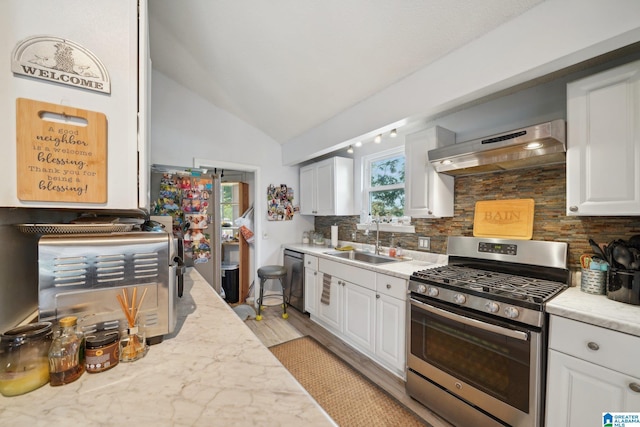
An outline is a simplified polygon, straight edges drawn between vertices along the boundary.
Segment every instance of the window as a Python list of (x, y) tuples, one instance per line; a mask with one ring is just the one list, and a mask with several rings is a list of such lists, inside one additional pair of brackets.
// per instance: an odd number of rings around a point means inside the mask
[(364, 194), (363, 207), (368, 210), (372, 216), (379, 216), (402, 217), (404, 213), (404, 206), (405, 192), (404, 188), (405, 178), (405, 160), (404, 151), (401, 146), (400, 148), (369, 156), (364, 159), (365, 169)]

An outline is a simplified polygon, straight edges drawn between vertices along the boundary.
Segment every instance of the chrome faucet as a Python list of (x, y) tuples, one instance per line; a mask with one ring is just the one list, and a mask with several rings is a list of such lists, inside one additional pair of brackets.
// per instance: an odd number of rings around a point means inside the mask
[(371, 220), (376, 223), (376, 231), (375, 250), (375, 254), (379, 256), (380, 250), (379, 230), (380, 217), (379, 219), (379, 217), (376, 219)]

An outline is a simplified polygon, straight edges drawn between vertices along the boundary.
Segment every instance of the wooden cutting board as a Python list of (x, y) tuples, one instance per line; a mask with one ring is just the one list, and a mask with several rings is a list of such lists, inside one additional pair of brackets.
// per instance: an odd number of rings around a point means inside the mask
[(532, 238), (533, 230), (534, 208), (534, 199), (510, 199), (508, 200), (500, 200), (478, 201), (475, 206), (473, 233), (475, 237), (490, 237), (512, 239), (522, 239), (527, 240)]
[(19, 200), (30, 201), (47, 201), (78, 203), (107, 203), (107, 125), (106, 116), (102, 113), (22, 98), (18, 98), (16, 123), (17, 139), (17, 193)]

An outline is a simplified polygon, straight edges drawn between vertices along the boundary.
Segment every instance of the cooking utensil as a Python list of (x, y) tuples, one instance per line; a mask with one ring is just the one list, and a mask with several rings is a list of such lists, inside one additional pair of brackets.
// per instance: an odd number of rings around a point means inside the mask
[(638, 249), (634, 247), (630, 248), (629, 249), (629, 250), (633, 258), (633, 260), (629, 267), (630, 269), (635, 270), (640, 270), (640, 249)]
[(628, 241), (628, 245), (630, 248), (634, 248), (640, 250), (640, 235), (633, 235)]
[(588, 241), (591, 247), (594, 252), (594, 254), (601, 258), (603, 260), (608, 260), (607, 256), (605, 254), (599, 245), (591, 238), (589, 238)]
[(589, 255), (585, 254), (583, 254), (582, 256), (581, 254), (580, 261), (581, 267), (585, 269), (589, 269), (592, 259)]
[(628, 248), (622, 243), (617, 243), (614, 247), (612, 251), (613, 258), (616, 262), (624, 267), (628, 270), (631, 264), (634, 260)]

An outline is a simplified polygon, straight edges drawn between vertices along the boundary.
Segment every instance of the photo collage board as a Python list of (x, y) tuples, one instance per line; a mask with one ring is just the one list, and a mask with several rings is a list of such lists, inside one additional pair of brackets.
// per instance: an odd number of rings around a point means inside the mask
[(194, 176), (190, 174), (180, 174), (164, 173), (161, 179), (159, 197), (154, 203), (153, 209), (154, 215), (168, 215), (172, 217), (173, 231), (174, 236), (183, 238), (184, 244), (185, 257), (193, 260), (194, 264), (205, 263), (210, 261), (212, 257), (211, 248), (211, 235), (208, 230), (212, 218), (208, 213), (213, 182), (210, 177)]
[(275, 221), (292, 220), (295, 212), (299, 210), (295, 208), (293, 204), (294, 198), (294, 194), (293, 189), (285, 184), (280, 184), (278, 187), (272, 184), (267, 187), (267, 219), (270, 221)]

